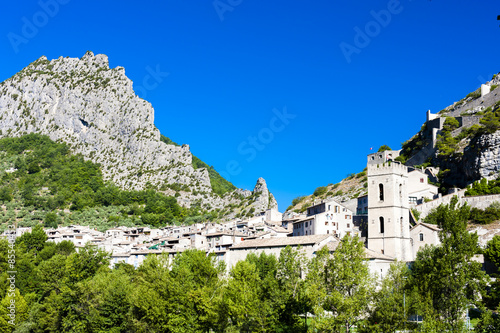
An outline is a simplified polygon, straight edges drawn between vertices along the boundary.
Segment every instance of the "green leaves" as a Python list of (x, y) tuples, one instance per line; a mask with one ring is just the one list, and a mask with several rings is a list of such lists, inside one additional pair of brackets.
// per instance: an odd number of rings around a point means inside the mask
[(365, 257), (364, 246), (357, 237), (346, 235), (333, 254), (329, 255), (326, 249), (321, 251), (311, 263), (310, 278), (308, 277), (313, 289), (320, 290), (313, 293), (313, 301), (316, 317), (313, 321), (313, 326), (317, 329), (322, 330), (332, 326), (337, 330), (344, 328), (348, 332), (366, 316), (370, 304), (373, 297), (374, 280), (370, 273)]
[(443, 229), (440, 233), (441, 245), (436, 247), (426, 247), (418, 253), (412, 269), (411, 284), (420, 300), (420, 306), (418, 310), (424, 315), (424, 321), (439, 321), (448, 329), (454, 331), (460, 331), (464, 325), (463, 316), (469, 304), (477, 304), (479, 295), (483, 292), (486, 282), (485, 275), (481, 268), (481, 264), (471, 259), (478, 251), (478, 237), (476, 233), (468, 233), (467, 226), (470, 209), (467, 205), (457, 206), (458, 199), (454, 197), (449, 205), (442, 205), (429, 216)]

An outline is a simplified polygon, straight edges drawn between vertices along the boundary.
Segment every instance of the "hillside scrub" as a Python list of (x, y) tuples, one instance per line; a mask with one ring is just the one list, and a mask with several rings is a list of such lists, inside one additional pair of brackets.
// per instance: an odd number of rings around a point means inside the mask
[[(35, 134), (29, 134), (22, 137), (0, 139), (0, 152), (3, 152), (4, 170), (0, 170), (1, 179), (0, 186), (0, 200), (5, 203), (13, 202), (12, 208), (22, 211), (26, 209), (32, 214), (23, 214), (20, 226), (24, 223), (31, 226), (25, 218), (40, 216), (40, 223), (43, 219), (47, 225), (54, 227), (67, 217), (54, 218), (54, 214), (68, 208), (73, 212), (92, 212), (101, 207), (120, 207), (117, 212), (118, 219), (125, 221), (129, 219), (135, 223), (158, 226), (182, 222), (187, 218), (205, 214), (195, 205), (190, 210), (179, 205), (174, 197), (167, 196), (152, 189), (137, 191), (129, 191), (123, 190), (112, 184), (104, 181), (100, 166), (89, 161), (85, 161), (81, 155), (72, 155), (66, 144), (53, 142), (46, 136)], [(12, 221), (15, 216), (5, 217), (2, 222)], [(110, 218), (108, 216), (96, 216), (97, 220)], [(15, 172), (5, 172), (10, 168), (15, 168)]]

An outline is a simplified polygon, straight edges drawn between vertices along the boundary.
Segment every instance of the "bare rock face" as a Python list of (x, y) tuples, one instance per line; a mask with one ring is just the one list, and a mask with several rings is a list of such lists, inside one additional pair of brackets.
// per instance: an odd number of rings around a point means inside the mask
[(474, 180), (478, 180), (482, 178), (491, 178), (497, 176), (500, 169), (500, 132), (496, 132), (491, 134), (485, 134), (472, 141), (470, 146), (464, 151), (464, 169), (463, 171), (467, 178)]
[(277, 203), (273, 195), (268, 190), (266, 182), (263, 178), (259, 178), (254, 188), (253, 193), (256, 199), (251, 205), (257, 211), (264, 211), (272, 208), (277, 209)]
[(81, 58), (60, 58), (49, 61), (43, 56), (6, 81), (0, 83), (0, 137), (20, 136), (32, 132), (48, 135), (52, 140), (66, 142), (75, 153), (80, 153), (87, 159), (100, 164), (105, 178), (126, 189), (142, 189), (148, 184), (160, 188), (166, 184), (188, 185), (191, 192), (182, 193), (180, 203), (189, 206), (194, 200), (200, 200), (208, 209), (221, 208), (230, 203), (235, 203), (241, 195), (229, 194), (221, 198), (212, 192), (209, 174), (205, 168), (195, 169), (192, 165), (192, 155), (188, 145), (178, 146), (166, 144), (160, 141), (160, 134), (154, 123), (154, 109), (150, 103), (140, 98), (134, 93), (132, 81), (126, 77), (124, 67), (109, 68), (108, 56), (100, 54), (96, 55), (89, 51)]

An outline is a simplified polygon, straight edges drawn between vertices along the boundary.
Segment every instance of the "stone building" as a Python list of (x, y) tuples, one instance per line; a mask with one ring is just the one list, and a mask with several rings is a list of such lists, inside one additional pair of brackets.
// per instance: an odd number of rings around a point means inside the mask
[(386, 151), (368, 155), (367, 171), (368, 179), (368, 248), (376, 252), (384, 254), (402, 261), (413, 261), (413, 255), (410, 236), (410, 223), (409, 218), (410, 214), (408, 192), (408, 170), (406, 166), (393, 160), (399, 155), (397, 151)]

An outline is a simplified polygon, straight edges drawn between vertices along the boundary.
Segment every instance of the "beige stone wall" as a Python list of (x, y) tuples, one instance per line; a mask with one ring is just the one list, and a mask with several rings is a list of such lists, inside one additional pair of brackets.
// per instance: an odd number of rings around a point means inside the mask
[[(415, 258), (418, 251), (427, 244), (430, 245), (439, 245), (440, 243), (439, 236), (438, 232), (422, 225), (420, 224), (411, 229), (410, 233), (412, 240), (413, 257)], [(420, 240), (420, 234), (424, 235), (423, 236), (423, 240)]]
[[(408, 171), (406, 166), (395, 162), (386, 161), (387, 157), (387, 152), (368, 155), (368, 248), (380, 253), (405, 261), (411, 261), (413, 257), (410, 238), (409, 227), (408, 177)], [(383, 233), (382, 231), (381, 224), (383, 224)], [(383, 196), (379, 195), (382, 191)], [(382, 217), (383, 223), (380, 222)]]

